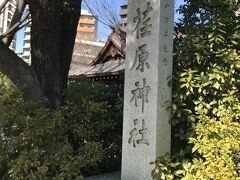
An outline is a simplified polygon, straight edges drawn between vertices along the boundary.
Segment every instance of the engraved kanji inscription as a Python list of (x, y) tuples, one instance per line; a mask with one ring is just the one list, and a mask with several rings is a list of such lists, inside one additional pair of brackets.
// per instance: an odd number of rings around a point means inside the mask
[(164, 17), (165, 22), (164, 20), (165, 24), (167, 24), (169, 23), (169, 17)]
[(168, 35), (168, 30), (165, 30), (164, 32), (164, 36), (167, 37)]
[(168, 51), (168, 47), (169, 46), (165, 45), (163, 47), (165, 53), (166, 53), (170, 52)]
[(139, 99), (141, 104), (142, 109), (142, 113), (144, 112), (145, 102), (147, 103), (149, 102), (148, 98), (150, 90), (151, 90), (150, 86), (147, 86), (146, 83), (146, 78), (143, 79), (143, 83), (142, 88), (139, 81), (135, 82), (136, 89), (132, 90), (131, 92), (133, 96), (132, 97), (130, 101), (130, 102), (134, 101), (135, 105), (135, 107), (138, 107), (139, 105)]
[[(161, 90), (160, 95), (161, 93), (161, 103), (160, 103), (163, 108), (167, 111), (171, 111), (171, 101), (166, 98), (167, 96), (166, 92), (170, 90), (169, 89), (165, 87), (164, 86)], [(171, 76), (170, 76), (166, 79), (171, 79)]]
[(171, 111), (171, 101), (165, 101), (161, 103), (161, 106), (167, 111)]
[(170, 4), (166, 3), (165, 6), (165, 8), (169, 8), (170, 6)]
[(141, 22), (141, 12), (140, 8), (137, 8), (136, 12), (137, 10), (137, 16), (133, 18), (133, 22), (136, 24), (133, 30), (133, 32), (136, 31), (137, 35), (136, 36), (138, 40), (140, 35), (140, 30), (141, 26), (140, 28)]
[(145, 66), (149, 69), (150, 67), (150, 65), (148, 61), (149, 53), (147, 49), (147, 44), (142, 44), (144, 45), (139, 46), (135, 53), (135, 59), (133, 65), (130, 70), (132, 70), (135, 66), (136, 68), (136, 70), (141, 70), (139, 71), (144, 72)]
[(147, 7), (145, 11), (143, 13), (144, 17), (143, 18), (143, 27), (141, 29), (141, 37), (144, 37), (150, 35), (151, 33), (150, 29), (152, 28), (152, 24), (150, 24), (150, 20), (151, 20), (149, 16), (149, 15), (153, 9), (151, 6), (151, 3), (149, 2), (147, 2)]
[(174, 76), (170, 75), (172, 76), (169, 76), (166, 78), (168, 87), (170, 87), (171, 89), (172, 85), (172, 77)]
[(163, 57), (163, 62), (164, 66), (167, 66), (168, 64), (168, 60), (166, 56), (164, 59)]
[(140, 37), (142, 38), (150, 35), (151, 34), (152, 24), (150, 23), (151, 19), (150, 14), (153, 10), (153, 9), (150, 2), (147, 2), (147, 6), (145, 10), (142, 12), (140, 8), (138, 8), (136, 9), (137, 15), (133, 18), (133, 22), (135, 25), (132, 31), (135, 32), (136, 30), (136, 38), (139, 39)]
[(145, 126), (145, 121), (146, 120), (142, 119), (142, 124), (141, 129), (138, 129), (137, 125), (139, 124), (139, 120), (138, 119), (134, 119), (133, 121), (134, 127), (129, 133), (130, 136), (128, 140), (128, 143), (133, 145), (134, 149), (135, 148), (137, 144), (144, 144), (148, 146), (149, 144), (148, 140), (146, 138), (146, 134), (148, 131), (148, 130)]

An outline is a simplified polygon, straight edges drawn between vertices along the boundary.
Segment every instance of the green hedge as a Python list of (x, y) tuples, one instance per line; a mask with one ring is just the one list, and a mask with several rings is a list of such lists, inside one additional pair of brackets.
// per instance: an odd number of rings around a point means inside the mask
[[(109, 87), (85, 80), (82, 80), (74, 82), (70, 82), (66, 94), (66, 104), (54, 112), (44, 106), (44, 102), (34, 103), (30, 103), (24, 102), (19, 94), (13, 86), (1, 86), (0, 117), (0, 179), (27, 179), (31, 180), (36, 179), (82, 179), (82, 175), (90, 175), (106, 171), (106, 169), (118, 169), (120, 164), (121, 124), (122, 109), (121, 92), (119, 88), (113, 88), (109, 91)], [(3, 77), (0, 78), (4, 81), (8, 81)], [(108, 93), (113, 97), (113, 101), (110, 97)], [(118, 93), (112, 92), (115, 89)]]

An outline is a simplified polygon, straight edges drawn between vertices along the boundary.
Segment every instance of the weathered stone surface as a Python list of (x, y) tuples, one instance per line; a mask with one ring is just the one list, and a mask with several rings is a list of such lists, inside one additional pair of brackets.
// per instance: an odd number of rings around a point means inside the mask
[(173, 45), (173, 24), (174, 0), (129, 0), (128, 9), (127, 47), (126, 54), (125, 82), (124, 103), (123, 145), (122, 169), (121, 180), (146, 180), (151, 179), (151, 171), (154, 167), (149, 164), (154, 161), (157, 156), (161, 156), (170, 151), (171, 128), (170, 124), (171, 98), (172, 57)]

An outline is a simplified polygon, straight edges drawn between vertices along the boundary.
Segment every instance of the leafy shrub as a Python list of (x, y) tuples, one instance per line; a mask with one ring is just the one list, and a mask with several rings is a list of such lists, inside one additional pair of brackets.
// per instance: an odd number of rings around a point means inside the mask
[(239, 47), (236, 43), (240, 41), (239, 30), (239, 17), (236, 17), (234, 12), (238, 9), (238, 4), (236, 0), (231, 1), (225, 0), (214, 1), (194, 0), (186, 0), (185, 4), (178, 10), (183, 16), (180, 21), (175, 27), (175, 31), (186, 35), (175, 38), (175, 48), (173, 82), (173, 117), (172, 119), (173, 141), (176, 146), (172, 148), (174, 154), (184, 151), (188, 153), (191, 148), (188, 144), (188, 138), (193, 135), (193, 131), (196, 125), (198, 116), (198, 109), (203, 109), (208, 112), (210, 116), (215, 116), (217, 108), (222, 105), (233, 110), (233, 104), (238, 103), (239, 95), (239, 84), (240, 64)]
[[(123, 109), (123, 85), (113, 84), (108, 85), (90, 81), (88, 79), (82, 78), (82, 79), (70, 81), (66, 99), (67, 99), (66, 103), (67, 107), (71, 107), (71, 111), (67, 110), (67, 115), (70, 123), (78, 117), (84, 116), (84, 120), (80, 126), (85, 126), (86, 130), (87, 129), (85, 137), (87, 137), (91, 140), (101, 142), (103, 149), (103, 157), (100, 163), (99, 163), (94, 167), (89, 168), (85, 168), (84, 174), (90, 175), (113, 171), (120, 170), (121, 166), (122, 133)], [(75, 109), (80, 107), (84, 107), (88, 109), (83, 111), (85, 113), (75, 114), (79, 112)], [(89, 112), (92, 117), (88, 118)], [(92, 106), (96, 104), (99, 106)], [(75, 129), (72, 126), (71, 129)], [(81, 131), (80, 134), (84, 134)]]
[(196, 137), (190, 138), (190, 142), (194, 145), (192, 152), (196, 151), (201, 156), (198, 158), (193, 158), (193, 172), (195, 179), (236, 179), (240, 177), (240, 123), (236, 120), (234, 115), (226, 109), (218, 108), (219, 118), (212, 118), (202, 113), (199, 118), (199, 122), (196, 128)]
[[(107, 101), (106, 96), (100, 95), (98, 100), (98, 93), (107, 92), (108, 87), (96, 83), (92, 84), (90, 81), (82, 80), (83, 81), (71, 82), (66, 93), (66, 102), (64, 106), (55, 111), (51, 111), (44, 106), (44, 102), (34, 103), (24, 102), (16, 91), (16, 89), (2, 93), (0, 97), (0, 168), (0, 179), (78, 179), (82, 179), (82, 174), (95, 174), (98, 168), (102, 164), (108, 166), (106, 160), (118, 162), (120, 150), (118, 143), (119, 134), (116, 133), (120, 130), (118, 125), (122, 121), (117, 121), (107, 114), (112, 110), (117, 111), (116, 107), (120, 102), (119, 106), (121, 110), (121, 102), (117, 99), (114, 105)], [(119, 96), (117, 93), (112, 96)], [(115, 140), (111, 139), (117, 137)]]
[(190, 138), (190, 143), (193, 144), (192, 153), (196, 153), (195, 157), (191, 160), (192, 159), (184, 159), (181, 157), (172, 157), (168, 156), (159, 158), (155, 161), (156, 167), (152, 173), (154, 179), (181, 179), (185, 180), (200, 179), (239, 179), (240, 175), (240, 125), (238, 121), (236, 121), (235, 115), (228, 110), (224, 108), (218, 108), (219, 118), (213, 118), (206, 115), (203, 111), (199, 111), (199, 121), (197, 125), (195, 131), (197, 136)]
[[(80, 138), (81, 146), (75, 148), (71, 141), (67, 131), (70, 127), (65, 123), (64, 114), (60, 111), (52, 112), (45, 108), (44, 108), (43, 104), (29, 103), (19, 102), (19, 103), (1, 106), (0, 113), (1, 113), (0, 120), (1, 133), (0, 162), (1, 179), (48, 179), (46, 178), (55, 179), (80, 179), (81, 168), (92, 165), (101, 159), (102, 155), (102, 146), (100, 142), (92, 141), (84, 141)], [(77, 125), (78, 121), (74, 123)]]
[(5, 103), (10, 103), (10, 101), (13, 102), (19, 101), (21, 98), (20, 92), (17, 89), (9, 79), (0, 72), (0, 103), (4, 104)]
[(235, 16), (235, 11), (239, 8), (239, 4), (237, 0), (228, 1), (228, 0), (209, 1), (199, 0), (186, 0), (184, 5), (180, 7), (179, 11), (182, 15), (181, 21), (175, 25), (175, 32), (179, 33), (175, 40), (174, 72), (173, 75), (173, 105), (172, 128), (172, 148), (171, 157), (168, 156), (159, 158), (155, 161), (156, 168), (152, 171), (154, 179), (239, 179), (239, 136), (240, 132), (239, 125), (239, 118), (240, 114), (239, 101), (240, 94), (239, 89), (240, 60), (238, 43), (240, 39), (239, 32), (239, 17)]

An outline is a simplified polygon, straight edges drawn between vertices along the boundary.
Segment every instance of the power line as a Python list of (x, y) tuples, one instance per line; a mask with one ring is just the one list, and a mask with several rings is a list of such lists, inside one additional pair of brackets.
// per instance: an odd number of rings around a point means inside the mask
[[(86, 0), (83, 0), (85, 4), (91, 13), (96, 19), (98, 21), (107, 26), (114, 31), (116, 29), (98, 18), (93, 12), (93, 11), (89, 5)], [(125, 40), (125, 38), (123, 38), (122, 34), (117, 32), (116, 30), (115, 33), (119, 35), (119, 36)]]

